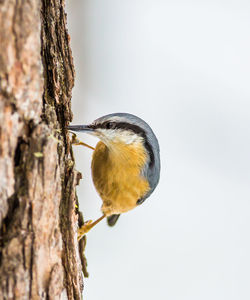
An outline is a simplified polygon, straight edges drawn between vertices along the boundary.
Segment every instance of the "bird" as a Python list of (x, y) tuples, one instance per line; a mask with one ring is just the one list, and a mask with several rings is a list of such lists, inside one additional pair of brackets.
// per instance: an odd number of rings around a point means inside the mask
[(103, 219), (107, 217), (108, 225), (114, 226), (121, 214), (129, 211), (142, 204), (152, 193), (158, 184), (160, 176), (160, 152), (158, 140), (150, 126), (142, 119), (130, 113), (113, 113), (100, 117), (88, 125), (69, 125), (67, 129), (74, 132), (84, 132), (96, 136), (100, 140), (94, 148), (78, 140), (75, 133), (72, 140), (73, 144), (86, 146), (94, 150), (91, 165), (93, 183), (103, 203), (101, 209), (103, 214), (100, 218), (93, 222), (91, 220), (84, 223), (84, 225), (78, 229), (78, 240), (80, 240), (86, 233)]

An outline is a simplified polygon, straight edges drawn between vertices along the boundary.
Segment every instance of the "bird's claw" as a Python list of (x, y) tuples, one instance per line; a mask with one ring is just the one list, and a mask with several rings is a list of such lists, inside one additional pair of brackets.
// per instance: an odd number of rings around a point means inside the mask
[(78, 242), (92, 227), (92, 220), (89, 220), (85, 222), (78, 230)]
[(78, 139), (75, 133), (72, 133), (72, 136), (71, 143), (75, 145), (78, 145), (80, 141)]
[(93, 150), (95, 150), (95, 148), (83, 142), (78, 139), (75, 133), (71, 132), (72, 133), (72, 137), (71, 141), (72, 145), (76, 145), (74, 146), (80, 145), (84, 146)]

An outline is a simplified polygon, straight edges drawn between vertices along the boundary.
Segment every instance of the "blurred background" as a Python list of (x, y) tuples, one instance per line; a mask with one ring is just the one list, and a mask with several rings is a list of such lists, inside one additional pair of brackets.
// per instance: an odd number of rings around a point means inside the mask
[[(250, 33), (250, 2), (239, 0), (226, 1), (134, 0), (73, 0), (67, 1), (68, 24), (76, 72), (76, 79), (72, 101), (74, 116), (73, 124), (86, 124), (103, 115), (114, 112), (128, 112), (139, 116), (150, 124), (160, 142), (162, 167), (160, 184), (150, 198), (140, 207), (121, 216), (115, 228), (109, 228), (104, 220), (88, 234), (86, 253), (90, 277), (85, 282), (84, 299), (91, 300), (163, 299), (178, 300), (250, 300), (250, 183)], [(74, 147), (77, 167), (83, 174), (78, 191), (80, 209), (84, 212), (85, 220), (98, 218), (101, 214), (100, 208), (102, 203), (91, 181), (91, 150), (83, 147)], [(98, 140), (94, 138), (80, 133), (79, 138), (94, 146)]]

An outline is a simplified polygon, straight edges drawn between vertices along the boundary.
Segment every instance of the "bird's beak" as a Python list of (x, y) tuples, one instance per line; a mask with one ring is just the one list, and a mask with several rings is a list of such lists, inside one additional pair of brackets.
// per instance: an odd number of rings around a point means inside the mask
[(71, 125), (66, 127), (68, 128), (66, 129), (73, 131), (80, 132), (84, 131), (83, 132), (85, 131), (86, 132), (91, 132), (95, 131), (95, 129), (90, 127), (89, 125)]

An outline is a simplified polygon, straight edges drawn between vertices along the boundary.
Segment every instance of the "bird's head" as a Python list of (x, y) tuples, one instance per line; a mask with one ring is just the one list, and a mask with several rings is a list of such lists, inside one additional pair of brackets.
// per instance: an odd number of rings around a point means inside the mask
[[(68, 126), (69, 130), (80, 132), (85, 132), (98, 137), (109, 148), (118, 144), (123, 144), (127, 145), (140, 144), (146, 145), (151, 142), (152, 138), (148, 140), (147, 134), (154, 135), (151, 129), (148, 124), (141, 119), (133, 115), (126, 113), (118, 113), (114, 114), (110, 114), (97, 119), (89, 125), (74, 125)], [(158, 147), (158, 142), (156, 145), (151, 145)]]

